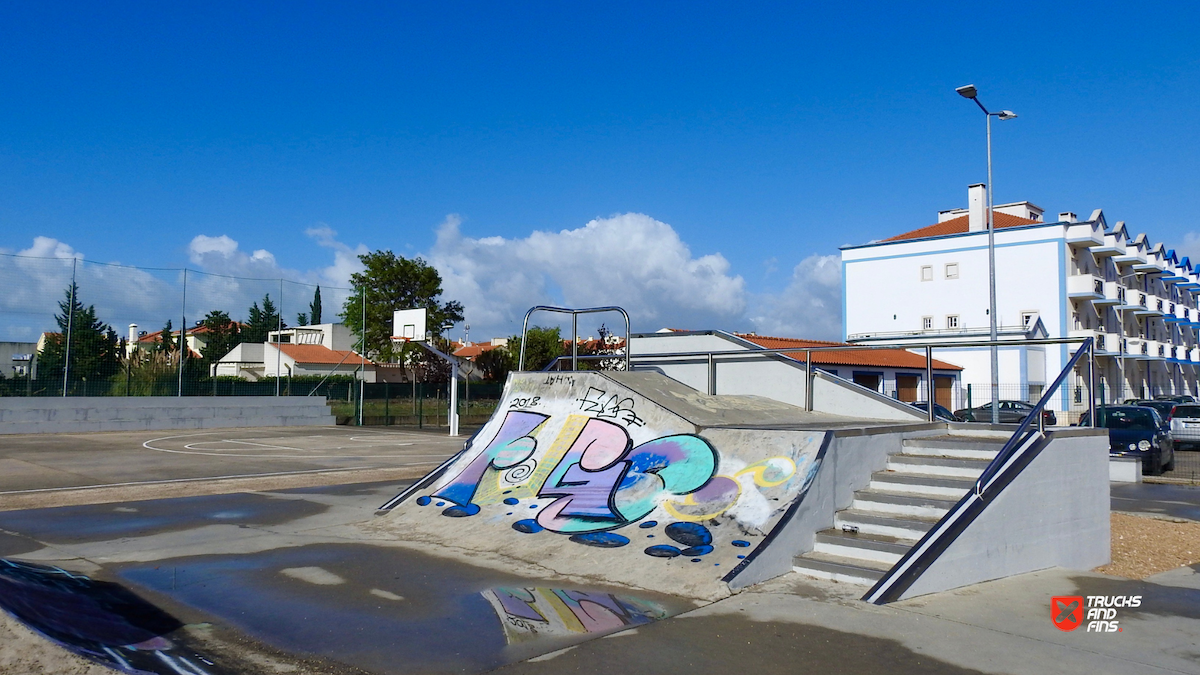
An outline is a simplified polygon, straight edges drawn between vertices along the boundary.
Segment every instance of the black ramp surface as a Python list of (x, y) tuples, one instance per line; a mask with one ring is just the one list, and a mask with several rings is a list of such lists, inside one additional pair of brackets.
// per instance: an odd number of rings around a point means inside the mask
[(188, 648), (180, 635), (172, 635), (183, 626), (178, 620), (135, 595), (120, 585), (101, 581), (53, 567), (0, 559), (0, 607), (30, 628), (79, 655), (123, 672), (206, 675), (224, 674), (212, 661)]

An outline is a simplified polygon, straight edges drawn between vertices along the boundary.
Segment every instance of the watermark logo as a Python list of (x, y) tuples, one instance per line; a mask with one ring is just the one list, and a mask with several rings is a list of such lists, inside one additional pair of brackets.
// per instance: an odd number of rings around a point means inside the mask
[(1086, 622), (1086, 632), (1123, 632), (1118, 619), (1118, 610), (1141, 607), (1141, 596), (1054, 596), (1051, 601), (1051, 616), (1054, 626), (1064, 631), (1074, 631)]
[(1051, 618), (1056, 628), (1065, 631), (1072, 631), (1078, 628), (1083, 622), (1084, 596), (1054, 596), (1051, 602)]

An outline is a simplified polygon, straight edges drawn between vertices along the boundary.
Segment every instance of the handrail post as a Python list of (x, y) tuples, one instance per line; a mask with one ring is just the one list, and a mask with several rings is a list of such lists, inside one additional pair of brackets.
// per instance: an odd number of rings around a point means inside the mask
[(806, 350), (806, 381), (805, 404), (805, 410), (812, 413), (814, 406), (814, 398), (813, 394), (814, 378), (813, 366), (811, 350)]
[(1094, 342), (1089, 345), (1088, 353), (1089, 395), (1089, 416), (1090, 426), (1095, 428), (1097, 423), (1096, 416), (1096, 403), (1095, 386), (1096, 382), (1095, 373), (1095, 358), (1094, 354), (1095, 344)]
[(518, 369), (519, 373), (524, 371), (524, 361), (526, 350), (529, 316), (537, 308), (535, 307), (530, 309), (526, 314), (523, 321), (522, 336), (519, 355)]
[(927, 419), (930, 423), (936, 421), (935, 410), (935, 391), (933, 379), (932, 356), (932, 347), (927, 345), (925, 348), (926, 372), (927, 396), (927, 410), (928, 412)]
[(716, 386), (715, 371), (714, 356), (712, 352), (709, 352), (707, 356), (708, 374), (708, 393), (711, 397), (716, 395)]
[(577, 325), (578, 311), (571, 311), (572, 321), (572, 372), (577, 371), (578, 351), (578, 334)]

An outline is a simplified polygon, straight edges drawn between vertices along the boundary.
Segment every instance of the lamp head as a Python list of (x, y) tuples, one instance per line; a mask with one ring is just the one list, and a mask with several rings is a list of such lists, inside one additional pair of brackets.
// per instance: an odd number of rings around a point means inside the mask
[(956, 88), (956, 92), (965, 98), (972, 99), (976, 98), (977, 94), (977, 90), (974, 84), (969, 84)]
[(1018, 117), (1018, 115), (1012, 111), (1008, 110), (1001, 110), (997, 115), (1000, 120), (1005, 120), (1012, 119)]

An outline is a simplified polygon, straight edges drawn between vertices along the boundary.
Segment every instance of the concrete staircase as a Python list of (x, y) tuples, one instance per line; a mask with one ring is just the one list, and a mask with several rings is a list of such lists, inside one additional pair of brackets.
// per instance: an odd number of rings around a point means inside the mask
[(1009, 437), (982, 433), (960, 434), (904, 440), (901, 453), (890, 455), (885, 471), (874, 472), (867, 488), (856, 492), (850, 507), (835, 513), (834, 527), (816, 533), (813, 550), (794, 559), (793, 569), (803, 575), (868, 586), (873, 585), (973, 487), (975, 482)]

